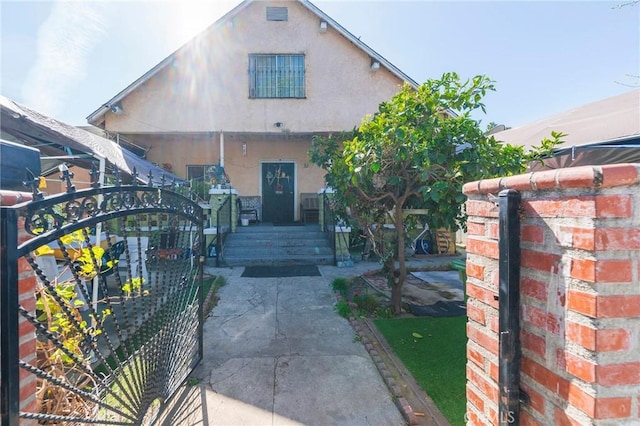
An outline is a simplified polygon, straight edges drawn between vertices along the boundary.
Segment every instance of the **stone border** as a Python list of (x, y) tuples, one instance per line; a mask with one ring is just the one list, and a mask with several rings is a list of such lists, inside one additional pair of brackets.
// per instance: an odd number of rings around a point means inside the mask
[[(393, 352), (382, 335), (378, 331), (370, 319), (359, 319), (352, 316), (348, 320), (360, 340), (364, 346), (391, 394), (394, 402), (400, 412), (409, 425), (414, 426), (420, 425), (443, 426), (450, 424), (431, 399), (419, 386), (411, 374)], [(394, 375), (401, 381), (407, 382), (402, 386), (394, 379)], [(338, 301), (343, 300), (342, 296), (338, 293), (334, 293)]]

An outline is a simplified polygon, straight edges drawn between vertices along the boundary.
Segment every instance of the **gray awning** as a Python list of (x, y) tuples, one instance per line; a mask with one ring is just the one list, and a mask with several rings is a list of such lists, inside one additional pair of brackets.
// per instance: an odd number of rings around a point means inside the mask
[[(132, 176), (134, 168), (138, 174), (138, 180), (146, 184), (150, 173), (155, 184), (160, 184), (163, 174), (167, 185), (175, 181), (181, 183), (186, 181), (141, 158), (110, 140), (73, 126), (64, 123), (41, 114), (4, 97), (0, 95), (0, 126), (1, 130), (27, 145), (38, 148), (42, 154), (49, 156), (71, 156), (66, 162), (85, 168), (89, 168), (92, 161), (104, 158), (109, 165), (115, 166), (124, 174)], [(86, 154), (92, 158), (76, 158), (79, 153)]]
[(559, 131), (568, 135), (561, 139), (565, 142), (557, 148), (568, 148), (601, 143), (610, 143), (633, 137), (640, 137), (640, 88), (618, 95), (585, 105), (518, 127), (493, 134), (496, 140), (519, 146), (523, 146), (527, 149), (539, 145), (544, 138), (551, 138), (551, 131)]

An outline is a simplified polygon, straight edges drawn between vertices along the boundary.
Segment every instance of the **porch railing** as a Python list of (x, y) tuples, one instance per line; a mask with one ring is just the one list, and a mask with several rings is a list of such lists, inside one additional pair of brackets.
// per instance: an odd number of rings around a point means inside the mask
[(224, 250), (226, 239), (231, 232), (233, 223), (232, 206), (232, 197), (230, 194), (223, 202), (217, 210), (216, 221), (216, 266), (219, 267), (224, 259)]

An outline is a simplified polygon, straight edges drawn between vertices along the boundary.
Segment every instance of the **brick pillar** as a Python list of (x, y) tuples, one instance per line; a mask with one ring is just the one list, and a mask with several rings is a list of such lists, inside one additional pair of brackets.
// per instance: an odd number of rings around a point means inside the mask
[(467, 281), (468, 307), (467, 417), (472, 425), (498, 424), (498, 300), (498, 210), (488, 196), (507, 188), (518, 190), (522, 194), (520, 308), (522, 353), (521, 386), (531, 400), (521, 408), (521, 425), (599, 425), (640, 424), (640, 164), (619, 164), (554, 170), (469, 183), (463, 187), (468, 198)]
[[(35, 292), (37, 280), (35, 273), (31, 267), (24, 258), (20, 258), (18, 264), (19, 280), (18, 284), (19, 288), (19, 304), (33, 315), (35, 315), (36, 305)], [(24, 318), (20, 315), (19, 320), (19, 347), (20, 359), (32, 365), (36, 365), (36, 341), (35, 328)], [(39, 412), (39, 406), (36, 400), (36, 376), (32, 374), (27, 374), (21, 371), (20, 382), (20, 403), (21, 411), (30, 412)], [(18, 222), (19, 238), (20, 243), (28, 240), (32, 238), (24, 229), (24, 219), (20, 218)], [(21, 424), (38, 424), (38, 421), (21, 421)]]
[[(18, 273), (19, 303), (28, 311), (35, 315), (35, 299), (36, 277), (34, 271), (24, 258), (20, 258), (18, 264)], [(18, 320), (19, 340), (19, 353), (20, 359), (32, 365), (36, 365), (36, 339), (34, 327), (26, 320), (21, 315)], [(39, 412), (39, 407), (36, 398), (36, 376), (20, 370), (20, 410), (27, 412)], [(32, 200), (31, 194), (12, 191), (0, 190), (0, 206), (10, 206)], [(24, 229), (24, 218), (18, 218), (18, 245), (32, 238)], [(37, 420), (21, 420), (20, 424), (31, 425), (38, 425)]]

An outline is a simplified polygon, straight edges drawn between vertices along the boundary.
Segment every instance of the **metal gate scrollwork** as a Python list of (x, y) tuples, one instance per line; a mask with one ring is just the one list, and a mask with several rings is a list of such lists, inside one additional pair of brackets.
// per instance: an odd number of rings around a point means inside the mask
[(2, 421), (12, 425), (30, 418), (42, 424), (79, 423), (108, 424), (149, 424), (202, 358), (202, 319), (203, 212), (195, 201), (171, 188), (136, 185), (97, 187), (92, 188), (44, 198), (38, 196), (30, 202), (2, 209), (2, 283), (0, 315), (2, 323)]

